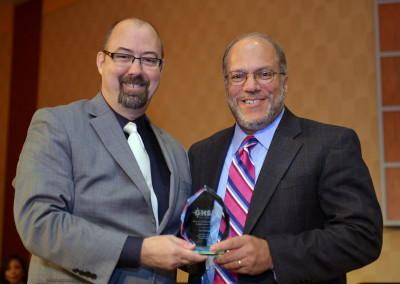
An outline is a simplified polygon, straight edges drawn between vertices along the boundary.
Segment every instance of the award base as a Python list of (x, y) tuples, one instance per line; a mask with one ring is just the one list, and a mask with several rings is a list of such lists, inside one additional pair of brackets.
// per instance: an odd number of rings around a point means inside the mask
[(210, 251), (210, 248), (208, 247), (200, 246), (196, 246), (194, 250), (193, 251), (199, 254), (204, 255), (222, 255), (226, 252), (222, 251), (218, 252), (214, 252)]

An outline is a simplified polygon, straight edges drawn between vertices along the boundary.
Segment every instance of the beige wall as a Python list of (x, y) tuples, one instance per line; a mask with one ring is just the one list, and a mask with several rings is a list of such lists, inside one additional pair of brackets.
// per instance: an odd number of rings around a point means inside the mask
[[(78, 99), (91, 98), (99, 91), (100, 80), (95, 63), (97, 50), (100, 50), (105, 32), (114, 21), (126, 17), (135, 16), (150, 21), (158, 28), (164, 43), (166, 63), (161, 84), (148, 111), (149, 117), (157, 124), (173, 135), (187, 148), (194, 142), (234, 123), (225, 101), (223, 79), (221, 72), (221, 58), (227, 44), (235, 37), (243, 33), (257, 31), (269, 34), (281, 43), (286, 50), (289, 69), (289, 86), (287, 106), (297, 115), (325, 122), (354, 128), (359, 135), (362, 145), (365, 160), (370, 169), (377, 192), (380, 198), (379, 152), (374, 37), (374, 21), (373, 0), (297, 0), (254, 0), (250, 2), (240, 0), (202, 1), (177, 0), (173, 1), (141, 0), (75, 0), (60, 9), (47, 9), (43, 19), (42, 42), (38, 106), (42, 107), (69, 103)], [(400, 266), (400, 229), (385, 229), (382, 255), (378, 261), (362, 269), (348, 274), (349, 283), (368, 281), (400, 281), (398, 270)], [(0, 76), (1, 108), (0, 121), (2, 129), (5, 121), (3, 109), (7, 99), (3, 97), (7, 76)], [(0, 49), (0, 60), (4, 60), (4, 48), (7, 55), (10, 48), (1, 44)], [(0, 152), (4, 147), (3, 139), (0, 143)], [(8, 36), (0, 35), (1, 41)]]

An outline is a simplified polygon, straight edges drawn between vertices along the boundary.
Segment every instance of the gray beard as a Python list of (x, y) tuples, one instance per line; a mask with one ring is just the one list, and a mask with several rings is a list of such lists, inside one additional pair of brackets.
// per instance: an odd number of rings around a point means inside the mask
[[(125, 108), (134, 109), (139, 109), (143, 107), (147, 104), (148, 100), (149, 92), (148, 88), (150, 83), (144, 79), (141, 75), (134, 77), (123, 77), (119, 78), (120, 88), (119, 90), (118, 103), (122, 104)], [(141, 91), (125, 91), (123, 85), (124, 83), (137, 84), (145, 85), (145, 89)]]
[(122, 104), (125, 108), (134, 109), (139, 109), (143, 107), (147, 104), (148, 100), (148, 96), (149, 92), (147, 87), (144, 91), (128, 92), (124, 91), (122, 86), (121, 85), (120, 92), (118, 98), (118, 103)]
[(282, 84), (281, 90), (281, 94), (272, 100), (271, 99), (271, 95), (268, 96), (269, 102), (266, 112), (264, 117), (256, 120), (252, 120), (246, 119), (244, 115), (240, 111), (239, 107), (229, 98), (228, 93), (226, 93), (227, 97), (227, 101), (230, 109), (238, 125), (245, 129), (253, 131), (257, 131), (265, 128), (271, 124), (276, 118), (280, 114), (284, 107), (286, 96), (286, 94), (284, 90), (284, 86)]

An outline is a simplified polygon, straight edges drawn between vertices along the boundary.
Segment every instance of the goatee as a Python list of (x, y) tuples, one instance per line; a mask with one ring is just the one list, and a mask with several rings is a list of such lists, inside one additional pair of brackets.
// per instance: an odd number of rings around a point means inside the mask
[[(142, 75), (139, 75), (135, 77), (126, 76), (128, 77), (123, 77), (119, 79), (120, 86), (120, 90), (118, 98), (118, 103), (122, 104), (126, 108), (135, 109), (139, 109), (143, 107), (147, 104), (148, 100), (149, 91), (148, 89), (149, 85), (149, 81), (145, 80)], [(124, 84), (141, 85), (145, 87), (143, 90), (138, 91), (134, 91), (130, 90), (128, 91), (124, 89)]]

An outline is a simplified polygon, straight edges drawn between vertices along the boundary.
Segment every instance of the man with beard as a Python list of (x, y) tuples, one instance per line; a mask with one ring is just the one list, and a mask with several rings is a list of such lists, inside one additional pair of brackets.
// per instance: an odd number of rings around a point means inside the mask
[[(204, 184), (216, 190), (224, 201), (230, 213), (230, 233), (229, 238), (210, 247), (212, 251), (226, 253), (190, 268), (190, 283), (346, 283), (346, 273), (374, 261), (380, 254), (382, 243), (382, 216), (368, 169), (362, 157), (359, 139), (353, 130), (336, 126), (324, 124), (295, 116), (284, 106), (286, 93), (288, 89), (288, 71), (284, 51), (278, 43), (266, 35), (258, 33), (244, 35), (234, 40), (228, 47), (223, 58), (223, 71), (228, 104), (236, 121), (234, 126), (221, 131), (191, 146), (189, 156), (194, 190), (201, 188)], [(220, 227), (221, 232), (226, 224), (222, 221)]]
[[(192, 251), (194, 246), (176, 236), (179, 229), (180, 215), (191, 190), (191, 182), (187, 154), (183, 146), (149, 120), (145, 112), (158, 87), (164, 62), (162, 43), (158, 33), (152, 25), (139, 19), (125, 19), (115, 24), (106, 36), (103, 48), (97, 55), (97, 66), (102, 78), (101, 92), (91, 100), (82, 100), (69, 105), (38, 110), (32, 120), (18, 165), (14, 186), (16, 190), (14, 208), (16, 224), (23, 243), (32, 254), (28, 278), (30, 283), (60, 282), (125, 283), (176, 283), (176, 268), (207, 259)], [(129, 146), (131, 139), (125, 132), (128, 124), (136, 126), (140, 136), (135, 135), (142, 152), (134, 154)], [(141, 171), (145, 160), (149, 169)]]

